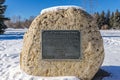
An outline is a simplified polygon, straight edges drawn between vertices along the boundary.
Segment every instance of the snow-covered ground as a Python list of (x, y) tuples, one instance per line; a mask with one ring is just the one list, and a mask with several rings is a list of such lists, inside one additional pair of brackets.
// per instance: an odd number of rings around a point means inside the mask
[[(27, 29), (7, 29), (5, 33), (6, 34), (0, 35), (0, 80), (79, 80), (79, 79), (73, 76), (56, 77), (37, 77), (28, 75), (22, 71), (20, 70), (19, 63), (19, 55), (22, 47), (23, 37), (24, 31), (25, 33)], [(120, 31), (117, 31), (112, 30), (108, 31), (101, 31), (101, 33), (103, 37), (104, 41), (105, 55), (105, 59), (103, 64), (101, 68), (105, 70), (106, 71), (111, 73), (111, 76), (103, 78), (103, 80), (120, 80)]]
[(112, 30), (108, 31), (110, 30), (104, 30), (106, 31), (101, 31), (101, 33), (103, 37), (104, 43), (105, 55), (105, 59), (103, 63), (102, 68), (103, 69), (109, 72), (110, 74), (111, 72), (111, 76), (109, 77), (104, 78), (103, 80), (120, 80), (120, 31), (118, 30), (116, 31)]

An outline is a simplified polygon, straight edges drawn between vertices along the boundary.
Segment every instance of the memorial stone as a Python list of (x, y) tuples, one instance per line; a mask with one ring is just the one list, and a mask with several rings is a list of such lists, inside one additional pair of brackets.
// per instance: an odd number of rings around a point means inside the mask
[(25, 33), (23, 42), (23, 46), (22, 51), (20, 55), (20, 65), (22, 70), (31, 75), (38, 76), (51, 76), (49, 77), (56, 76), (76, 76), (80, 78), (82, 80), (91, 80), (96, 73), (99, 69), (103, 61), (104, 57), (104, 53), (103, 40), (97, 25), (93, 17), (81, 8), (73, 6), (65, 6), (61, 7), (55, 7), (43, 10), (41, 14), (35, 18), (27, 32)]

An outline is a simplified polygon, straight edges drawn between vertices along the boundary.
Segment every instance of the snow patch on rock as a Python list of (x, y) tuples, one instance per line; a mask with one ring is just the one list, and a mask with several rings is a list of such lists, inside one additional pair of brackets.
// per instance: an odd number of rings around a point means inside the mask
[(81, 7), (72, 5), (68, 5), (70, 6), (56, 6), (44, 9), (41, 11), (41, 14), (48, 12), (51, 12), (61, 10), (65, 9), (72, 8), (80, 9), (85, 11), (86, 10)]

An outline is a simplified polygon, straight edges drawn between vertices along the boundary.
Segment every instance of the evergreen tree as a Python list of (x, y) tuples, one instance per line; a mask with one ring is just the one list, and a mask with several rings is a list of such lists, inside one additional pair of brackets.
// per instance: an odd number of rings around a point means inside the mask
[(9, 20), (9, 19), (4, 17), (4, 13), (6, 9), (6, 5), (4, 5), (2, 4), (6, 1), (4, 0), (0, 0), (0, 34), (3, 33), (4, 33), (4, 32), (7, 27), (4, 23), (5, 20)]
[(111, 13), (109, 24), (110, 28), (113, 28), (114, 20), (114, 12), (112, 12), (112, 15)]
[(96, 21), (97, 25), (98, 23), (99, 30), (101, 28), (100, 23), (100, 15), (97, 11), (97, 14), (96, 12), (94, 16)]
[(113, 27), (117, 29), (120, 29), (120, 13), (117, 9), (114, 16), (114, 20)]
[(108, 10), (106, 16), (106, 21), (105, 22), (107, 26), (108, 24), (110, 30), (110, 15), (111, 17), (110, 12), (110, 10)]
[(102, 26), (106, 24), (106, 20), (105, 13), (103, 10), (102, 13), (101, 12), (100, 17), (98, 23), (100, 30)]

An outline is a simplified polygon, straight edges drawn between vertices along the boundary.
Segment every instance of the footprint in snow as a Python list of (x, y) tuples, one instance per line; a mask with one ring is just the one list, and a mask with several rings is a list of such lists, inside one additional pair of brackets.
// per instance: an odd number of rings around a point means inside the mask
[(0, 51), (4, 51), (5, 49), (5, 47), (1, 46), (0, 47)]

